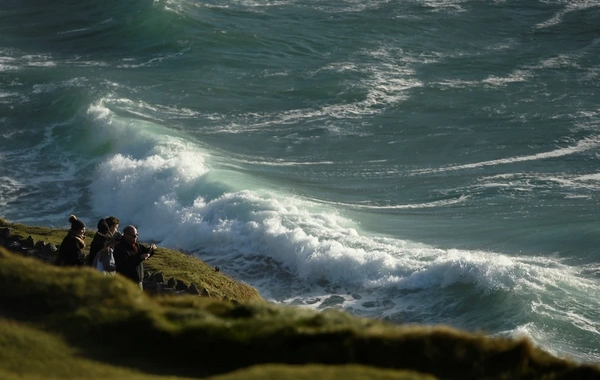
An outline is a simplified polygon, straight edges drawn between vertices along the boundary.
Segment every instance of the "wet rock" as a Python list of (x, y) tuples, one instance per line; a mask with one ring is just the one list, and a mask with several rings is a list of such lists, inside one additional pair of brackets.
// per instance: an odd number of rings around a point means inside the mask
[(340, 296), (335, 296), (335, 295), (330, 297), (323, 301), (319, 308), (322, 308), (335, 306), (343, 304), (344, 300), (344, 298)]

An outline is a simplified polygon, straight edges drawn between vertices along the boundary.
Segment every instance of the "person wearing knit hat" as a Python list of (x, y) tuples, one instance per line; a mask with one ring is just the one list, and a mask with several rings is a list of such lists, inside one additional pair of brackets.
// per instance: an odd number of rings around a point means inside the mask
[(70, 215), (69, 220), (71, 227), (66, 236), (60, 244), (58, 259), (57, 264), (64, 266), (82, 266), (85, 262), (85, 256), (82, 250), (85, 246), (85, 234), (86, 226), (84, 222), (80, 220), (74, 215)]

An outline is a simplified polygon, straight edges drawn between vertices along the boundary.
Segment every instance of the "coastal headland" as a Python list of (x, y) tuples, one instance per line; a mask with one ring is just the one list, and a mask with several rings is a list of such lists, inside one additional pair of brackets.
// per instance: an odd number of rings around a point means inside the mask
[(52, 265), (52, 253), (67, 231), (17, 224), (0, 219), (0, 378), (10, 380), (67, 379), (354, 379), (600, 379), (600, 367), (559, 358), (545, 352), (526, 339), (509, 339), (485, 336), (485, 332), (473, 333), (442, 326), (393, 325), (382, 321), (355, 317), (343, 311), (330, 309), (319, 312), (295, 307), (274, 305), (264, 300), (256, 289), (211, 267), (199, 259), (174, 250), (160, 248), (147, 267), (150, 274), (146, 281), (155, 286), (142, 293), (131, 281), (119, 276), (105, 276), (91, 268), (65, 268)]

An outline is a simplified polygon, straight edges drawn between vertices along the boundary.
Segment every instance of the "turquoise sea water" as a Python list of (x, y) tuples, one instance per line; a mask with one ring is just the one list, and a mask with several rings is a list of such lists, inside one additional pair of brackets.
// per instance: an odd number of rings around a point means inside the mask
[(72, 212), (93, 228), (99, 218), (110, 214), (138, 227), (142, 239), (189, 252), (254, 286), (270, 301), (317, 309), (342, 308), (354, 314), (403, 323), (443, 324), (505, 336), (526, 336), (550, 352), (584, 362), (600, 363), (600, 280), (598, 215), (600, 195), (600, 1), (386, 1), (368, 0), (193, 1), (189, 0), (58, 2), (0, 1), (0, 215), (14, 222), (65, 227)]

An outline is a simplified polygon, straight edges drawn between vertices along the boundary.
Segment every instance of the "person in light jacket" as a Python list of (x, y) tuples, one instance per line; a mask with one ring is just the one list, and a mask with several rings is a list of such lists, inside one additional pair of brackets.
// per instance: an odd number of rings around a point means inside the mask
[(89, 254), (87, 260), (87, 265), (93, 266), (93, 262), (96, 256), (97, 252), (104, 248), (105, 243), (112, 237), (120, 236), (120, 233), (118, 231), (118, 227), (120, 222), (119, 219), (113, 216), (110, 216), (99, 220), (97, 227), (97, 231), (93, 238), (90, 248)]
[(113, 252), (117, 241), (116, 237), (110, 237), (105, 243), (103, 248), (96, 254), (91, 266), (102, 272), (106, 275), (114, 275), (116, 272), (116, 265)]

